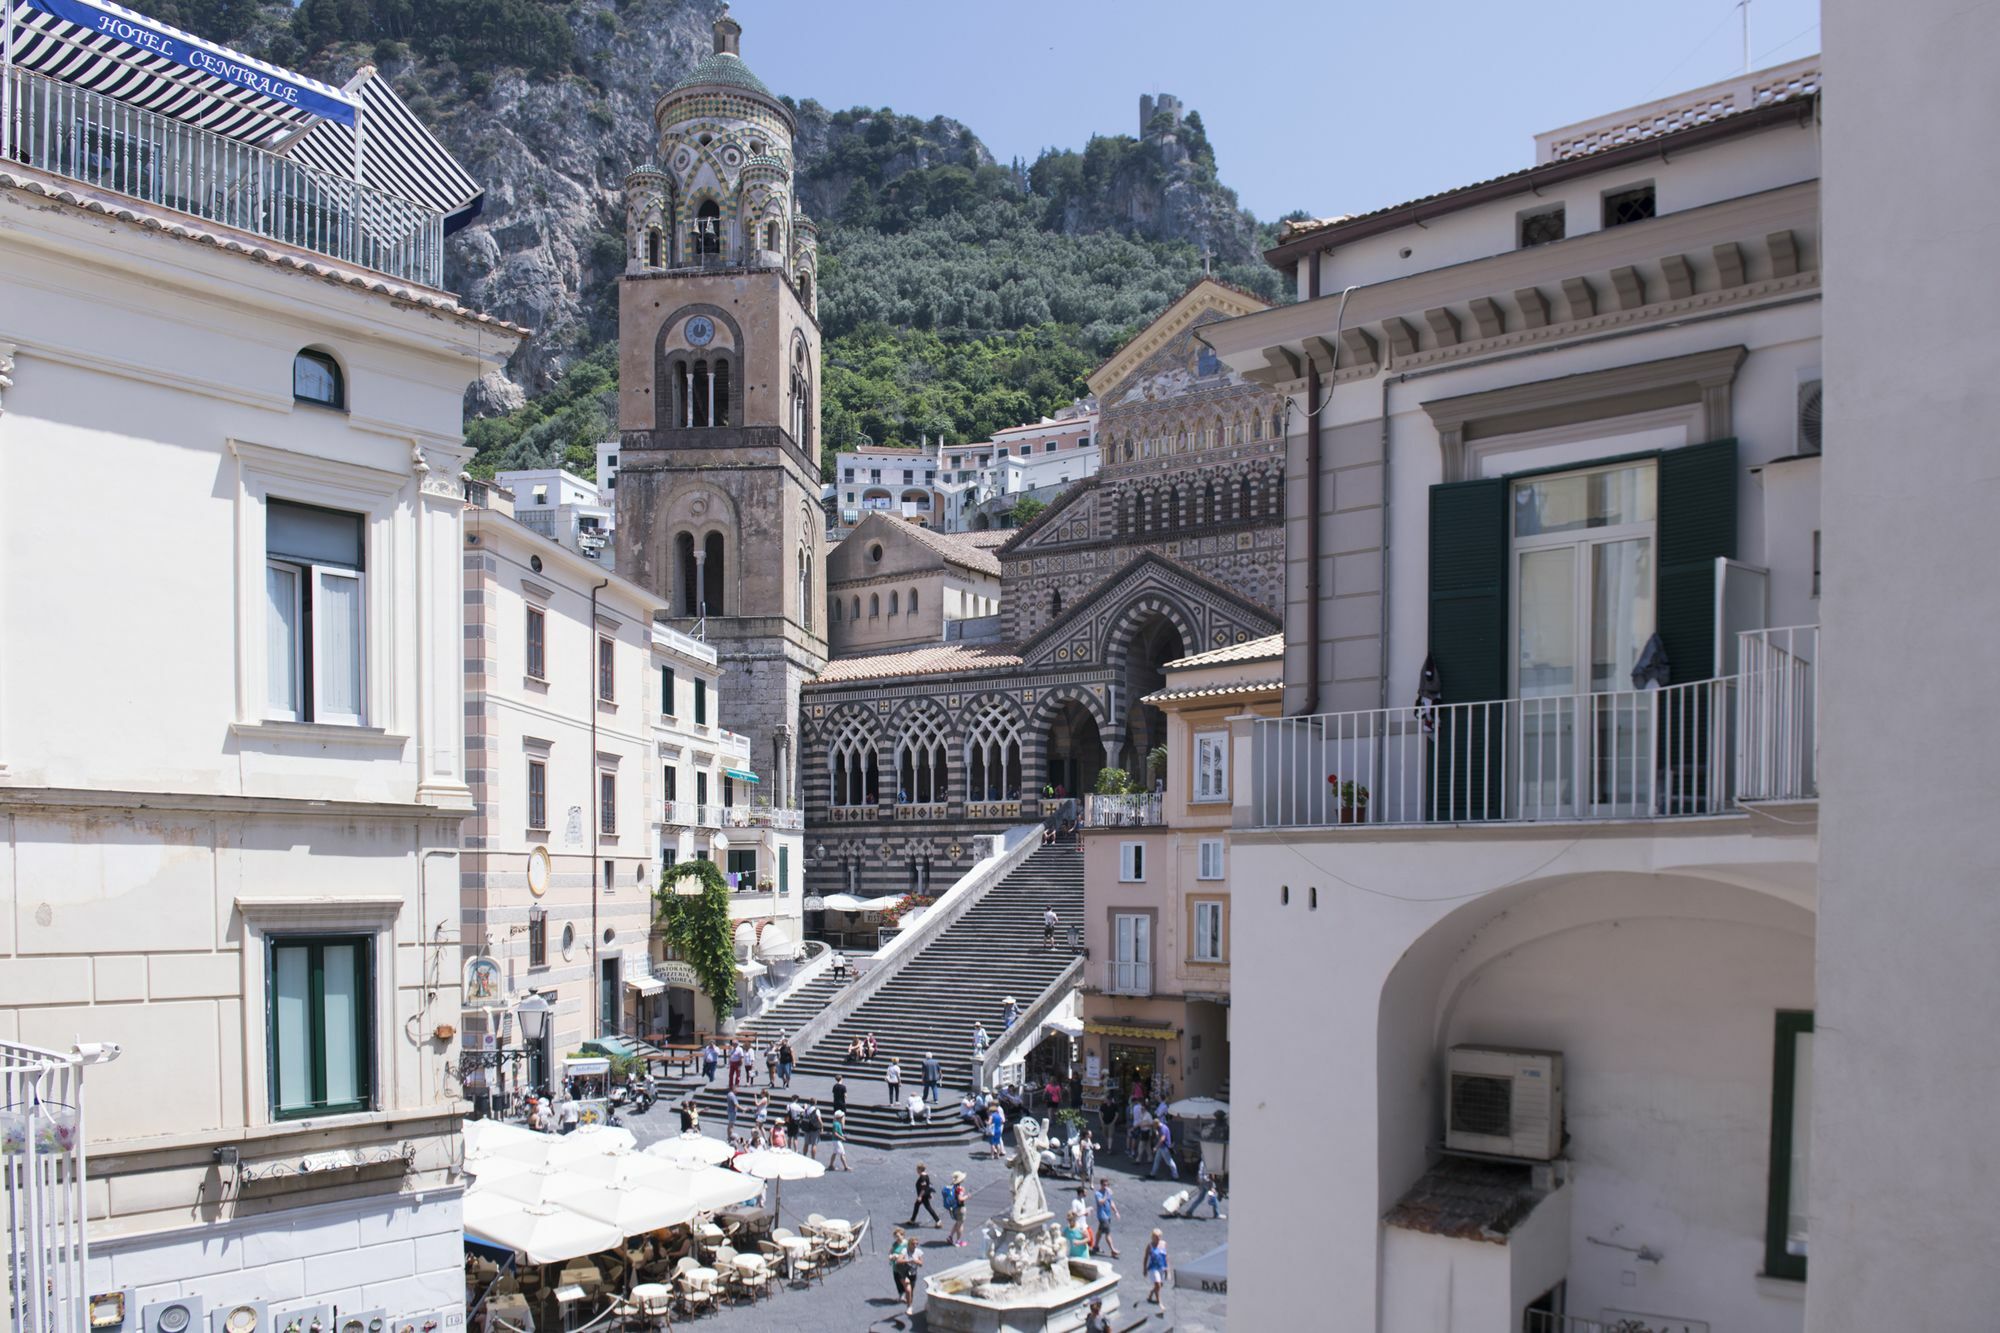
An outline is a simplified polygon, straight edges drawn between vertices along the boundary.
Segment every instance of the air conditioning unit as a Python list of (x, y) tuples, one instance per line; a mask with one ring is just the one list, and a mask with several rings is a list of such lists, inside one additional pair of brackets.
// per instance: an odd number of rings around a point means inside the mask
[(1798, 387), (1796, 453), (1817, 455), (1821, 453), (1822, 391), (1822, 380), (1816, 379), (1801, 382)]
[(143, 1308), (141, 1324), (143, 1333), (199, 1333), (203, 1307), (202, 1299), (196, 1295), (152, 1303)]
[(1563, 1139), (1562, 1086), (1563, 1057), (1559, 1052), (1482, 1046), (1459, 1045), (1449, 1051), (1446, 1088), (1446, 1150), (1545, 1161), (1559, 1157)]

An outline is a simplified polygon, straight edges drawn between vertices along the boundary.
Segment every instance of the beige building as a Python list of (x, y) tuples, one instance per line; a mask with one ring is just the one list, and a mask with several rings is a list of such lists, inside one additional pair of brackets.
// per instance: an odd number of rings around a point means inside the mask
[(1082, 837), (1085, 877), (1084, 940), (1089, 960), (1081, 998), (1087, 1095), (1170, 1088), (1172, 1096), (1228, 1096), (1230, 1074), (1231, 864), (1232, 787), (1230, 737), (1232, 718), (1277, 715), (1281, 691), (1282, 637), (1274, 635), (1169, 662), (1164, 686), (1145, 700), (1165, 715), (1167, 755), (1163, 790), (1132, 796), (1086, 796)]
[(973, 628), (958, 623), (997, 617), (1001, 602), (1001, 565), (991, 548), (997, 540), (945, 533), (879, 514), (870, 514), (827, 556), (828, 643), (835, 656), (850, 656), (961, 639)]

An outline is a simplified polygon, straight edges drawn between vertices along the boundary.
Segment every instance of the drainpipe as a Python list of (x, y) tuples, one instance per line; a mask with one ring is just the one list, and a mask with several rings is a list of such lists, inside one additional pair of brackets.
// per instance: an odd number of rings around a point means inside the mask
[[(1308, 661), (1303, 713), (1308, 716), (1318, 712), (1319, 695), (1320, 585), (1320, 518), (1318, 503), (1321, 480), (1322, 429), (1318, 406), (1321, 396), (1319, 371), (1309, 358), (1307, 385), (1306, 452), (1306, 504), (1308, 521), (1306, 527), (1306, 646)], [(1321, 252), (1316, 251), (1309, 257), (1308, 300), (1317, 300), (1321, 294)]]
[(587, 641), (590, 646), (592, 675), (591, 706), (591, 745), (588, 768), (591, 794), (591, 956), (592, 961), (590, 991), (592, 1010), (589, 1022), (600, 1021), (602, 1011), (599, 918), (600, 874), (601, 777), (597, 768), (598, 718), (596, 706), (600, 696), (596, 679), (598, 664), (596, 659), (598, 630), (597, 621), (598, 593), (609, 584), (606, 578), (591, 589), (591, 614)]

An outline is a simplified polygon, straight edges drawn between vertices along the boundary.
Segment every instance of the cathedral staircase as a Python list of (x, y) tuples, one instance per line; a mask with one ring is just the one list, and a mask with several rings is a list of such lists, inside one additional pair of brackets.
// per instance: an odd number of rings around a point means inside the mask
[[(968, 1142), (975, 1135), (958, 1120), (958, 1096), (974, 1084), (971, 1033), (976, 1020), (998, 1041), (1004, 999), (1011, 994), (1025, 1014), (1069, 972), (1073, 959), (1067, 943), (1069, 927), (1082, 923), (1083, 876), (1081, 851), (1072, 838), (1050, 846), (1038, 846), (989, 887), (957, 918), (913, 951), (883, 983), (818, 1026), (797, 1064), (793, 1092), (829, 1107), (831, 1077), (846, 1076), (849, 1141), (861, 1146), (900, 1147)], [(904, 1096), (921, 1091), (923, 1055), (933, 1051), (942, 1066), (943, 1101), (934, 1104), (933, 1123), (910, 1125), (888, 1106), (882, 1075), (892, 1055), (901, 1063)], [(762, 1039), (797, 1031), (809, 1002), (803, 990), (753, 1026)], [(878, 1041), (876, 1059), (858, 1064), (847, 1063), (847, 1044), (872, 1032)], [(725, 1088), (721, 1078), (699, 1095), (706, 1119), (724, 1115)], [(1055, 950), (1043, 947), (1043, 912), (1053, 904), (1062, 920)], [(781, 1090), (773, 1096), (775, 1108), (789, 1095)]]

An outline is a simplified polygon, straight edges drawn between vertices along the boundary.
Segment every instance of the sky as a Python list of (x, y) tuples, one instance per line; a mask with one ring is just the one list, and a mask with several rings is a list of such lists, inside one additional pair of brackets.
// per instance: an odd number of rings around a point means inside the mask
[[(837, 109), (866, 104), (918, 116), (948, 115), (969, 125), (999, 161), (1035, 158), (1044, 148), (1081, 148), (1092, 134), (1136, 133), (1140, 93), (1173, 93), (1202, 115), (1224, 181), (1263, 220), (1300, 208), (1316, 216), (1371, 210), (1532, 164), (1534, 134), (1730, 77), (1743, 69), (1742, 17), (1736, 0), (1435, 0), (1367, 5), (1323, 0), (1257, 5), (1156, 0), (734, 0), (746, 62), (775, 91)], [(1819, 51), (1818, 0), (1750, 0), (1749, 53), (1755, 69)]]

